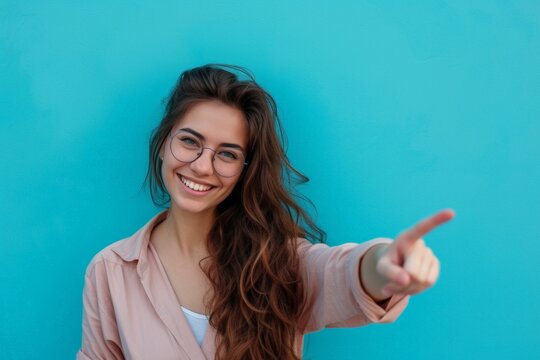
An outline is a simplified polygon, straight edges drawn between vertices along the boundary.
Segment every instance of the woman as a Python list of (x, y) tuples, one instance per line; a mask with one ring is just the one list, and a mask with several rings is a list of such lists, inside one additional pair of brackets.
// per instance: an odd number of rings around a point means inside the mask
[[(289, 164), (276, 131), (280, 129), (275, 102), (243, 68), (221, 65), (207, 65), (184, 72), (170, 95), (162, 121), (151, 137), (149, 168), (147, 178), (154, 203), (158, 205), (170, 204), (168, 209), (158, 214), (136, 233), (107, 247), (97, 254), (88, 266), (85, 279), (82, 347), (76, 357), (81, 359), (300, 359), (302, 352), (303, 334), (327, 327), (347, 327), (394, 321), (406, 306), (410, 296), (435, 284), (439, 271), (439, 262), (420, 237), (454, 216), (451, 210), (441, 212), (399, 235), (395, 240), (379, 238), (360, 244), (349, 243), (333, 248), (321, 243), (325, 235), (296, 202), (290, 190), (292, 176), (308, 181)], [(237, 72), (248, 77), (244, 81), (239, 78)]]

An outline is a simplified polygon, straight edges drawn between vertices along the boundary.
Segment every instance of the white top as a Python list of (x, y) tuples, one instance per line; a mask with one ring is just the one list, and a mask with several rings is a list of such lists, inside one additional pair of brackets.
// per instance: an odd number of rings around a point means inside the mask
[(181, 307), (183, 312), (200, 347), (203, 341), (208, 325), (208, 316), (194, 312), (182, 306)]

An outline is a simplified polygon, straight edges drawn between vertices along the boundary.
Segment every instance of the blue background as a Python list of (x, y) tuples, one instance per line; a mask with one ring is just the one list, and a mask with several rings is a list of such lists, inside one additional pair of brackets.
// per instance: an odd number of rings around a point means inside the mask
[(305, 359), (381, 359), (540, 358), (540, 264), (538, 256), (540, 249), (540, 144), (540, 4), (533, 1), (425, 1), (403, 2), (379, 1), (236, 1), (156, 1), (0, 1), (0, 194), (2, 235), (0, 245), (0, 359), (72, 359), (80, 344), (82, 275), (92, 255), (108, 244), (133, 233), (158, 211), (140, 188), (146, 169), (148, 136), (163, 112), (163, 101), (182, 70), (211, 62), (229, 63), (247, 66), (276, 99), (288, 138), (288, 153), (294, 165), (312, 179), (302, 190), (318, 207), (318, 223), (327, 230), (329, 243), (358, 242), (381, 236), (391, 237), (433, 212), (449, 206), (457, 211), (457, 217), (425, 238), (442, 262), (440, 281), (431, 289), (412, 298), (409, 306), (396, 323), (352, 329), (330, 329), (306, 338)]

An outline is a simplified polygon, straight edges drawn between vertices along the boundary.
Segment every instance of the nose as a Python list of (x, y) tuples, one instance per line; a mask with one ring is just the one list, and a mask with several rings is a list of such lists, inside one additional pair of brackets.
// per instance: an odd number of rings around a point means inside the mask
[[(214, 150), (210, 148), (202, 147), (202, 154), (195, 160), (190, 164), (191, 169), (198, 174), (202, 176), (211, 175), (213, 174), (214, 170), (213, 166)], [(208, 149), (209, 151), (204, 152)]]

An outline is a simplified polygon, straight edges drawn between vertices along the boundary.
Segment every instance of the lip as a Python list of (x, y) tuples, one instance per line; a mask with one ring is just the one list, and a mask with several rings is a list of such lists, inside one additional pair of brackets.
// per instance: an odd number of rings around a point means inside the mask
[[(215, 186), (193, 180), (189, 178), (179, 174), (177, 174), (177, 176), (180, 182), (183, 189), (188, 193), (195, 196), (203, 196), (207, 194), (212, 191), (215, 187)], [(211, 188), (205, 191), (200, 191), (194, 190), (190, 188), (185, 184), (183, 182), (181, 178), (182, 177), (183, 177), (191, 181), (204, 185), (211, 186)]]

